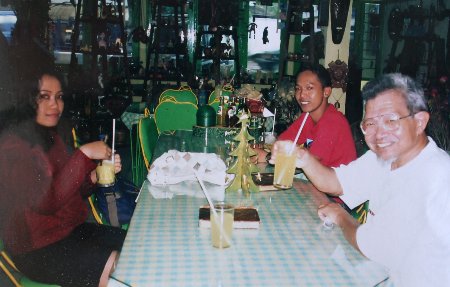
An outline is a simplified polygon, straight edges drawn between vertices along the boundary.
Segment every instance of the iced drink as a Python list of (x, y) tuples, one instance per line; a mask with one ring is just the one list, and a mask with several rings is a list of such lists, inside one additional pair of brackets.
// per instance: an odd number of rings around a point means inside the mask
[(214, 215), (214, 213), (211, 209), (210, 216), (212, 241), (212, 245), (217, 248), (226, 248), (230, 247), (232, 235), (233, 226), (234, 218), (234, 208), (231, 204), (219, 203), (214, 205), (217, 215)]
[(98, 185), (106, 187), (107, 186), (111, 186), (115, 184), (115, 170), (113, 162), (108, 160), (103, 160), (102, 164), (97, 166), (96, 170), (97, 176), (97, 183)]
[(295, 165), (296, 159), (295, 150), (290, 156), (289, 153), (291, 148), (292, 142), (281, 143), (280, 141), (279, 145), (279, 149), (276, 155), (275, 165), (274, 180), (273, 184), (276, 188), (283, 189), (288, 189), (292, 187), (293, 179), (295, 171)]

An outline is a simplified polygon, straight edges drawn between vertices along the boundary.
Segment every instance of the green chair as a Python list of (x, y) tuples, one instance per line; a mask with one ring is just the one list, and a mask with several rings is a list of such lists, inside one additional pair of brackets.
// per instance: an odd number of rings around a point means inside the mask
[(192, 91), (190, 87), (186, 86), (183, 86), (178, 89), (168, 89), (163, 92), (160, 96), (159, 99), (159, 103), (161, 103), (165, 101), (188, 102), (194, 104), (194, 105), (198, 105), (198, 101), (197, 97)]
[(159, 135), (157, 127), (154, 118), (150, 117), (149, 111), (147, 109), (145, 112), (145, 117), (140, 119), (138, 125), (138, 135), (142, 154), (145, 164), (147, 171), (150, 169), (150, 165)]
[(151, 161), (153, 156), (153, 152), (159, 135), (154, 118), (150, 116), (149, 110), (145, 108), (144, 117), (140, 119), (137, 125), (133, 125), (131, 133), (132, 134), (131, 151), (133, 182), (136, 186), (141, 186), (147, 176)]
[(0, 255), (1, 253), (0, 262), (0, 268), (4, 272), (11, 282), (15, 287), (59, 287), (59, 285), (40, 283), (33, 281), (28, 278), (21, 273), (20, 272), (4, 249), (3, 241), (0, 239)]
[(194, 103), (186, 102), (164, 101), (159, 104), (156, 108), (154, 117), (157, 128), (159, 134), (166, 132), (177, 130), (191, 130), (196, 123), (196, 117), (197, 107)]

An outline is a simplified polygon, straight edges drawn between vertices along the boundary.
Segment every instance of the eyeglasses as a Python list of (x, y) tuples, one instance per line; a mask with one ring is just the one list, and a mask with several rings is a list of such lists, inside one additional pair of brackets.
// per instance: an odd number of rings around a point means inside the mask
[(414, 113), (411, 113), (405, 116), (401, 117), (397, 114), (393, 113), (389, 113), (375, 117), (366, 119), (361, 122), (360, 127), (364, 135), (372, 135), (376, 133), (378, 126), (381, 126), (384, 130), (388, 131), (392, 131), (397, 130), (400, 126), (400, 120), (410, 117), (414, 115)]
[(53, 97), (55, 101), (63, 101), (63, 93), (59, 93), (52, 96), (50, 93), (42, 92), (37, 95), (37, 102), (50, 101)]

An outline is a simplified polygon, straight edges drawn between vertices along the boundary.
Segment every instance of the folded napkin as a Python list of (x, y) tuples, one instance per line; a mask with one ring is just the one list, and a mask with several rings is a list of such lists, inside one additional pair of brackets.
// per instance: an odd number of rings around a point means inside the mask
[(152, 185), (176, 184), (188, 180), (197, 180), (194, 171), (195, 169), (200, 178), (204, 181), (220, 185), (227, 185), (227, 181), (226, 166), (223, 160), (217, 155), (213, 153), (200, 153), (182, 152), (175, 150), (169, 150), (154, 161), (147, 176)]
[[(175, 185), (148, 185), (148, 190), (155, 199), (171, 199), (175, 196), (185, 196), (201, 198), (205, 197), (200, 185), (197, 181), (184, 181), (179, 184)], [(224, 201), (225, 186), (212, 184), (210, 183), (204, 183), (212, 200), (219, 201)]]

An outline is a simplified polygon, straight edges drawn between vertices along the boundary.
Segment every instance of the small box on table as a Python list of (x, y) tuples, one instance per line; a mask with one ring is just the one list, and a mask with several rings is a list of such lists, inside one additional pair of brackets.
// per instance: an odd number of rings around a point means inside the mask
[[(261, 221), (258, 212), (256, 208), (252, 207), (237, 207), (234, 211), (234, 221), (233, 228), (242, 229), (258, 229)], [(202, 206), (199, 210), (199, 227), (204, 228), (211, 228), (210, 215), (210, 206)]]

